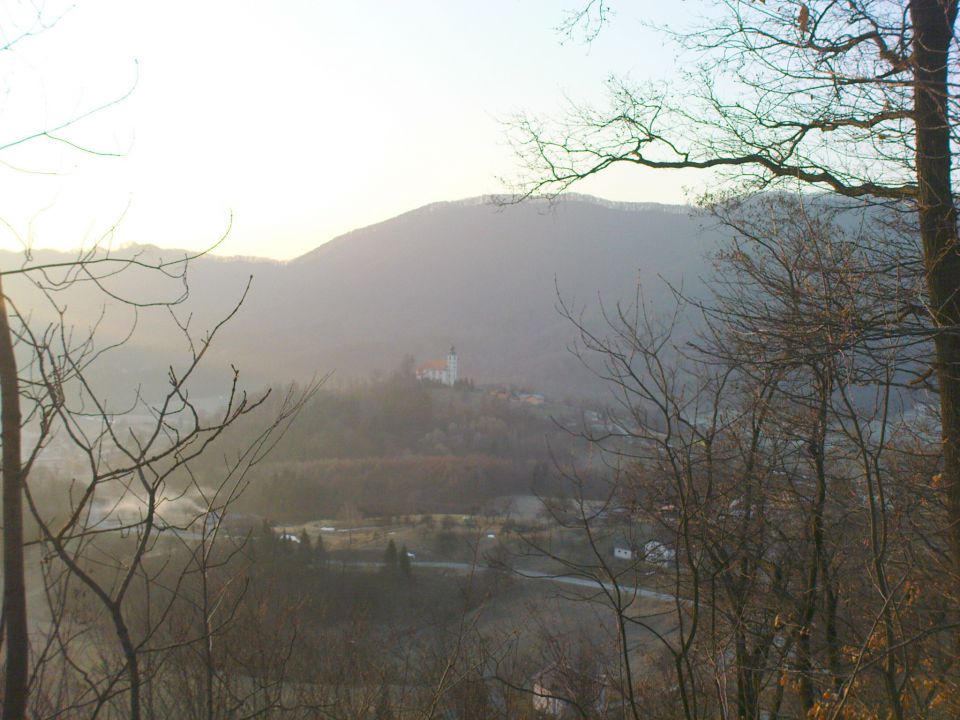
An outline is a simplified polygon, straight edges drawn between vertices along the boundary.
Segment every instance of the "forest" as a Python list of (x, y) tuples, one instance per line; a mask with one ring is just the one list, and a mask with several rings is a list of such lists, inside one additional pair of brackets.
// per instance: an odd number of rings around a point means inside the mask
[[(348, 505), (362, 517), (444, 513), (476, 514), (509, 496), (557, 492), (549, 470), (558, 462), (583, 454), (584, 442), (560, 424), (561, 418), (497, 397), (493, 391), (473, 388), (465, 384), (453, 389), (416, 380), (410, 360), (385, 377), (336, 389), (321, 388), (300, 410), (296, 423), (289, 428), (271, 453), (251, 474), (251, 487), (234, 505), (238, 511), (263, 515), (281, 523), (294, 524), (321, 517), (334, 518)], [(263, 429), (252, 422), (228, 436), (222, 451), (230, 452)], [(568, 423), (578, 418), (577, 408), (563, 407)], [(195, 472), (203, 472), (203, 464), (196, 464)]]

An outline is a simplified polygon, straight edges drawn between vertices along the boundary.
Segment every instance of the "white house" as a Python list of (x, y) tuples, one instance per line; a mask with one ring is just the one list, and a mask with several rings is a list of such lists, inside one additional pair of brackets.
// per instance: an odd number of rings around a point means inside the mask
[(532, 703), (535, 710), (546, 715), (558, 718), (573, 718), (582, 715), (575, 708), (586, 709), (601, 715), (608, 709), (607, 679), (604, 675), (579, 671), (565, 664), (558, 663), (549, 666), (535, 675), (533, 681)]
[(647, 562), (665, 567), (674, 565), (676, 561), (676, 555), (675, 551), (663, 543), (654, 540), (650, 540), (644, 546), (643, 551)]
[(445, 359), (439, 359), (427, 361), (416, 368), (416, 377), (420, 380), (428, 380), (438, 382), (444, 385), (451, 386), (455, 385), (458, 379), (458, 358), (456, 352), (455, 347), (451, 346), (450, 350)]

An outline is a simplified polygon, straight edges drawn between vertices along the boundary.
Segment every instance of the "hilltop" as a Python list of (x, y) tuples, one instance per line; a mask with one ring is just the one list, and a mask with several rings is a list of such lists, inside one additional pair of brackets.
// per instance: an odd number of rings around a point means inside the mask
[[(230, 310), (252, 277), (246, 302), (214, 344), (216, 360), (237, 365), (250, 384), (300, 380), (332, 371), (343, 381), (389, 371), (407, 354), (421, 360), (436, 356), (455, 343), (462, 359), (461, 375), (479, 382), (499, 382), (529, 387), (557, 396), (595, 395), (601, 387), (567, 350), (577, 337), (573, 327), (557, 313), (558, 294), (589, 323), (599, 323), (600, 307), (613, 308), (618, 301), (632, 302), (639, 282), (651, 299), (653, 311), (669, 311), (673, 303), (666, 282), (696, 296), (709, 266), (704, 253), (717, 243), (718, 235), (689, 207), (607, 202), (584, 196), (570, 196), (556, 203), (536, 201), (498, 207), (483, 198), (432, 204), (380, 223), (345, 234), (292, 261), (206, 256), (193, 261), (189, 273), (191, 296), (180, 312), (199, 331)], [(120, 374), (143, 376), (152, 368), (163, 377), (165, 367), (185, 345), (167, 330), (154, 330), (147, 312), (140, 313), (141, 329), (121, 357), (128, 358)], [(72, 295), (70, 320), (81, 328), (93, 322), (100, 304), (91, 288)], [(113, 307), (100, 331), (103, 338), (122, 337), (132, 313)], [(113, 289), (137, 297), (154, 292), (135, 273), (115, 279)], [(184, 251), (137, 248), (146, 257), (175, 258)], [(65, 261), (68, 255), (44, 251), (35, 254), (40, 261)], [(2, 254), (5, 268), (22, 262), (11, 253)]]

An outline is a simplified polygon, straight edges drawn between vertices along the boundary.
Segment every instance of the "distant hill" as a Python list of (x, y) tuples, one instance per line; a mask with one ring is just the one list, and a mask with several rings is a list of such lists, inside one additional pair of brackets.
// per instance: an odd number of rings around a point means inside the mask
[[(335, 239), (288, 263), (257, 259), (205, 257), (194, 262), (189, 271), (191, 298), (178, 312), (183, 320), (192, 312), (191, 329), (206, 328), (238, 299), (249, 275), (254, 279), (244, 306), (215, 342), (212, 360), (221, 367), (231, 361), (253, 385), (307, 378), (333, 371), (342, 381), (393, 370), (406, 354), (422, 360), (441, 356), (451, 344), (457, 345), (463, 377), (530, 387), (557, 397), (593, 396), (602, 388), (567, 350), (576, 337), (573, 327), (556, 312), (557, 292), (592, 323), (598, 323), (600, 302), (611, 309), (618, 300), (632, 301), (639, 280), (656, 311), (673, 307), (664, 279), (696, 296), (709, 264), (705, 254), (719, 239), (689, 207), (644, 204), (615, 204), (583, 196), (571, 196), (554, 204), (538, 201), (498, 208), (480, 199), (433, 204)], [(186, 346), (167, 329), (155, 329), (152, 310), (141, 312), (140, 328), (111, 377), (126, 382), (163, 371)], [(101, 298), (90, 288), (71, 295), (69, 318), (82, 327), (91, 322)], [(160, 293), (135, 272), (112, 280), (110, 290), (136, 298)], [(122, 337), (132, 317), (131, 311), (112, 307), (100, 329), (105, 338)], [(144, 257), (172, 258), (183, 252), (141, 247)], [(7, 292), (13, 297), (37, 299), (10, 279)], [(23, 261), (6, 252), (1, 259), (7, 269)], [(61, 262), (67, 256), (43, 252), (36, 259)]]

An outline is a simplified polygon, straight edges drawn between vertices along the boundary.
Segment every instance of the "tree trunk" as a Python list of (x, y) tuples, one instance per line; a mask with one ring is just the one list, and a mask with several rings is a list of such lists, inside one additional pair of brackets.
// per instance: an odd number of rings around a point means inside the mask
[(910, 15), (913, 28), (914, 94), (919, 225), (923, 246), (929, 299), (937, 329), (935, 340), (936, 368), (940, 392), (944, 465), (942, 479), (947, 502), (949, 531), (958, 579), (960, 576), (960, 255), (951, 177), (950, 120), (948, 114), (948, 58), (957, 12), (956, 0), (911, 0)]
[(4, 693), (3, 720), (22, 720), (25, 716), (28, 675), (28, 638), (25, 587), (22, 504), (21, 449), (21, 419), (17, 370), (12, 338), (2, 285), (0, 280), (0, 424), (2, 428), (3, 538), (3, 572), (4, 584), (3, 607), (6, 630), (6, 671)]

